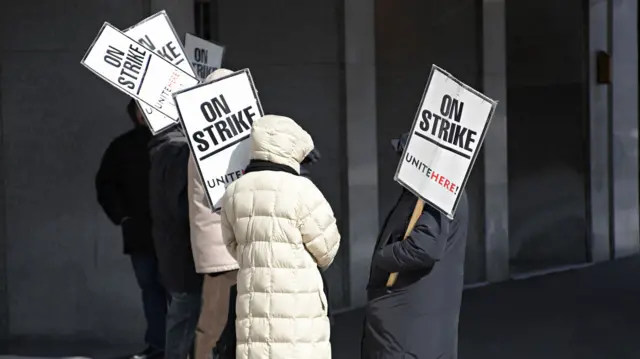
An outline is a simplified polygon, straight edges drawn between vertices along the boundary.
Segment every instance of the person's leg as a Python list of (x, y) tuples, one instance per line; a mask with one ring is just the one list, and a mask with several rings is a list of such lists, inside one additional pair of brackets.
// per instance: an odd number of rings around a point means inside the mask
[(218, 342), (216, 347), (219, 354), (220, 359), (232, 359), (236, 358), (236, 308), (237, 286), (234, 279), (233, 285), (230, 288), (229, 294), (227, 299), (228, 303), (227, 317), (226, 324)]
[(144, 313), (147, 325), (145, 336), (145, 342), (156, 350), (163, 351), (165, 346), (165, 328), (167, 312), (167, 293), (159, 278), (158, 263), (156, 256), (153, 254), (131, 254), (131, 260), (135, 276), (142, 293), (142, 297)]
[(202, 291), (188, 293), (171, 293), (171, 302), (167, 317), (167, 324), (165, 352), (165, 359), (186, 359), (190, 354), (194, 345), (195, 332), (200, 312)]
[(202, 307), (196, 331), (195, 348), (195, 359), (209, 359), (211, 356), (211, 351), (215, 346), (217, 339), (212, 334), (213, 328), (216, 324), (215, 320), (217, 316), (216, 299), (219, 289), (215, 278), (205, 274), (203, 284), (202, 303)]

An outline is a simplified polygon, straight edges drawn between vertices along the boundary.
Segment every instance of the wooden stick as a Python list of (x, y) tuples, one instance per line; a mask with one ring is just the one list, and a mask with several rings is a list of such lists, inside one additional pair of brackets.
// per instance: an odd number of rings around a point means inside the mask
[[(418, 199), (415, 206), (412, 214), (410, 220), (409, 224), (404, 235), (403, 240), (409, 237), (421, 215), (423, 211), (424, 203), (423, 199)], [(386, 287), (392, 287), (395, 283), (399, 274), (396, 271), (395, 273), (391, 273), (386, 284)]]

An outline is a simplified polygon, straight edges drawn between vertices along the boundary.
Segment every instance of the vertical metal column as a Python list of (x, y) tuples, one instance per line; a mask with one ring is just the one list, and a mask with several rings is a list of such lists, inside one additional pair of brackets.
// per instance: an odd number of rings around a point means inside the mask
[(639, 199), (638, 136), (638, 53), (637, 0), (609, 0), (610, 15), (609, 22), (612, 57), (611, 112), (610, 144), (611, 193), (612, 227), (613, 231), (614, 255), (617, 258), (635, 254), (640, 250), (638, 203)]
[(590, 241), (591, 259), (595, 262), (609, 260), (611, 254), (610, 241), (610, 206), (609, 191), (610, 187), (609, 168), (609, 139), (610, 107), (609, 103), (610, 85), (597, 83), (597, 55), (598, 51), (610, 52), (609, 37), (609, 13), (607, 0), (591, 0), (588, 10), (589, 14), (589, 103), (590, 137), (589, 149), (590, 157), (590, 182)]
[(509, 239), (508, 173), (507, 150), (507, 88), (506, 57), (506, 27), (505, 0), (482, 0), (483, 20), (483, 92), (493, 99), (499, 102), (483, 145), (485, 169), (485, 223), (486, 267), (487, 279), (490, 283), (505, 280), (509, 277)]
[(361, 306), (366, 303), (366, 284), (368, 277), (372, 250), (378, 231), (378, 195), (376, 109), (375, 64), (375, 27), (374, 22), (375, 2), (368, 0), (344, 0), (344, 30), (346, 98), (347, 143), (349, 214), (349, 287), (351, 307)]
[[(6, 219), (6, 214), (5, 177), (6, 179), (4, 156), (5, 152), (4, 147), (4, 124), (2, 114), (2, 86), (0, 86), (0, 340), (8, 338), (9, 334), (9, 302), (8, 297), (7, 252)], [(0, 81), (2, 81), (2, 65), (0, 62)]]

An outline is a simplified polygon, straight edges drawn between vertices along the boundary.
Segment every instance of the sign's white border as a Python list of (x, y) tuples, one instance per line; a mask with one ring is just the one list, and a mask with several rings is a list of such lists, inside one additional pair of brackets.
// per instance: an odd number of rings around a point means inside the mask
[[(221, 59), (222, 59), (221, 64), (221, 68), (222, 66), (222, 61), (224, 61), (224, 56), (226, 52), (226, 46), (222, 44), (215, 41), (205, 39), (198, 36), (197, 35), (190, 32), (186, 32), (188, 33), (185, 33), (184, 43), (186, 46), (187, 37), (187, 36), (191, 36), (206, 42), (213, 44), (222, 48), (222, 52)], [(195, 75), (195, 69), (193, 69), (193, 66), (191, 66), (193, 70)], [(186, 47), (185, 48), (185, 55), (186, 53)]]
[[(101, 74), (95, 71), (90, 67), (85, 64), (85, 60), (93, 48), (95, 44), (102, 34), (105, 28), (109, 27), (118, 32), (123, 36), (127, 38), (136, 44), (140, 44), (124, 34), (114, 26), (107, 22), (104, 22), (99, 31), (98, 34), (87, 50), (80, 63), (83, 66), (99, 77), (103, 80), (127, 95), (154, 108), (154, 109), (168, 117), (170, 117), (167, 114), (157, 109), (152, 105), (137, 96), (134, 96), (124, 90), (118, 85), (111, 81)], [(188, 73), (172, 64), (167, 60), (161, 56), (152, 52), (152, 56), (156, 56), (164, 61), (168, 63), (175, 68), (190, 77), (199, 82), (199, 80)]]
[[(176, 103), (175, 97), (182, 93), (202, 87), (225, 79), (244, 74), (248, 77), (254, 97), (258, 106), (259, 114), (259, 118), (254, 121), (257, 121), (264, 116), (264, 112), (252, 77), (249, 69), (244, 69), (212, 81), (201, 83), (195, 86), (177, 91), (172, 94)], [(200, 177), (204, 184), (206, 184), (206, 180), (203, 175), (200, 166), (198, 158), (194, 157), (194, 161)], [(176, 106), (179, 114), (179, 121), (186, 135), (190, 136), (186, 128), (179, 106)], [(214, 211), (218, 210), (212, 200), (208, 190), (204, 189), (209, 203), (209, 207)], [(187, 140), (192, 154), (196, 153), (193, 148), (190, 139)], [(244, 140), (250, 140), (248, 138)]]
[[(159, 16), (164, 16), (171, 29), (178, 44), (191, 70), (191, 75), (196, 78), (197, 77), (191, 63), (186, 55), (186, 51), (183, 44), (180, 40), (180, 38), (174, 28), (165, 10), (161, 10), (155, 14), (148, 17), (144, 19), (138, 23), (122, 31), (124, 33), (149, 21), (154, 19)], [(150, 126), (146, 111), (143, 111), (138, 102), (137, 104), (139, 109), (143, 116), (148, 128), (152, 133), (155, 136), (173, 127), (178, 124), (178, 121), (173, 121), (173, 124), (167, 126), (156, 131)], [(138, 43), (149, 50), (151, 50), (143, 44)]]
[[(482, 145), (497, 105), (497, 101), (491, 99), (482, 93), (467, 85), (433, 63), (423, 95), (417, 110), (416, 115), (410, 130), (410, 134), (397, 167), (397, 168), (393, 179), (426, 203), (437, 209), (449, 218), (453, 219), (462, 194), (465, 188), (471, 172), (473, 168), (478, 155), (481, 151), (481, 145)], [(415, 191), (408, 185), (398, 178), (398, 174), (402, 165), (411, 141), (415, 137), (413, 133), (419, 120), (420, 112), (423, 106), (433, 75), (436, 71), (439, 72), (462, 87), (491, 104), (491, 110), (486, 121), (480, 137), (480, 145), (472, 158), (464, 178), (461, 188), (456, 195), (452, 213), (447, 213), (426, 198)]]

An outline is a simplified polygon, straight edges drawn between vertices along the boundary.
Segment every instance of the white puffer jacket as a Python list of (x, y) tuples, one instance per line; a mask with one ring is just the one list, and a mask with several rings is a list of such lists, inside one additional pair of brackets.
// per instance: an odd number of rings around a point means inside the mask
[[(239, 264), (236, 330), (237, 336), (237, 358), (244, 359), (324, 359), (331, 358), (331, 348), (329, 340), (330, 326), (327, 314), (327, 299), (323, 291), (323, 284), (318, 267), (325, 268), (331, 264), (339, 248), (340, 238), (332, 208), (318, 189), (309, 179), (277, 169), (271, 170), (249, 171), (239, 179), (229, 185), (222, 200), (222, 221), (223, 237), (231, 253), (236, 253)], [(299, 173), (299, 164), (314, 147), (311, 137), (290, 118), (268, 115), (254, 122), (251, 134), (252, 142), (252, 159), (266, 161), (288, 167)]]

